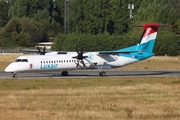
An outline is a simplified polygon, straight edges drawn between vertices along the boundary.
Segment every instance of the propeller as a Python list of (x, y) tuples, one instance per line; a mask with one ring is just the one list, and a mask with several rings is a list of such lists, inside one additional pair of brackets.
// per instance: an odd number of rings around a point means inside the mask
[(85, 70), (86, 68), (86, 66), (83, 60), (84, 59), (88, 57), (89, 56), (83, 56), (84, 45), (81, 49), (81, 51), (78, 51), (77, 46), (75, 46), (75, 49), (77, 53), (77, 56), (71, 58), (76, 58), (78, 61), (76, 68), (78, 68), (79, 64), (80, 61), (83, 66)]
[(39, 55), (40, 54), (41, 55), (45, 55), (46, 51), (45, 53), (46, 47), (45, 45), (42, 52), (39, 47), (37, 47)]

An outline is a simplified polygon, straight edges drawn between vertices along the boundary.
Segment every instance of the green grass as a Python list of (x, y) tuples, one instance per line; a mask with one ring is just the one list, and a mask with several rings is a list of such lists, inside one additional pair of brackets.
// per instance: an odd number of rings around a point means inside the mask
[(134, 119), (143, 120), (150, 120), (154, 119), (158, 120), (171, 119), (176, 120), (180, 119), (180, 103), (179, 99), (180, 91), (179, 92), (180, 84), (180, 77), (106, 77), (104, 78), (81, 78), (43, 79), (10, 79), (0, 80), (0, 118), (4, 120), (10, 120), (8, 119), (19, 120), (64, 120), (110, 120), (108, 119), (115, 120), (130, 120)]

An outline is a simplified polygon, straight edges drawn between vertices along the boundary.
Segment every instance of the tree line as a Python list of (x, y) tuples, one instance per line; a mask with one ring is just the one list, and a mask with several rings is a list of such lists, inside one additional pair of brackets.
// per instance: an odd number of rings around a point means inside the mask
[[(180, 54), (180, 40), (179, 36), (180, 32), (180, 0), (163, 0), (159, 1), (155, 0), (129, 0), (125, 1), (117, 0), (71, 0), (69, 8), (69, 33), (64, 35), (64, 0), (0, 0), (0, 47), (33, 47), (36, 43), (44, 41), (48, 41), (50, 37), (55, 37), (54, 41), (53, 50), (70, 50), (74, 51), (74, 46), (77, 45), (80, 47), (85, 45), (85, 50), (89, 51), (104, 50), (113, 50), (118, 49), (132, 45), (136, 44), (139, 40), (143, 29), (135, 27), (133, 26), (141, 25), (144, 23), (159, 23), (173, 26), (172, 28), (168, 27), (160, 29), (157, 40), (155, 46), (154, 51), (156, 55), (162, 55), (166, 54), (175, 56)], [(130, 2), (134, 3), (133, 19), (129, 19), (129, 15), (128, 4)]]

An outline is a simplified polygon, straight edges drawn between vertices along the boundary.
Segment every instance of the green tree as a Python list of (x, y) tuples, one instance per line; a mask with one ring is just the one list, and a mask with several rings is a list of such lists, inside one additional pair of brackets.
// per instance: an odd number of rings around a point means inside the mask
[(137, 13), (134, 18), (134, 22), (136, 22), (133, 24), (146, 23), (151, 23), (158, 22), (164, 24), (171, 24), (175, 22), (176, 14), (176, 12), (174, 8), (173, 7), (173, 6), (170, 1), (172, 0), (163, 0), (159, 1), (155, 0), (143, 0), (141, 3), (140, 7), (137, 12)]
[(156, 56), (157, 55), (164, 55), (175, 56), (179, 55), (180, 47), (180, 41), (177, 35), (178, 34), (173, 33), (170, 31), (161, 29), (158, 34), (157, 39), (154, 50)]
[(30, 36), (31, 36), (31, 43), (30, 41), (29, 46), (33, 46), (34, 45), (40, 41), (42, 41), (43, 37), (44, 31), (40, 29), (39, 24), (38, 22), (34, 21), (31, 19), (24, 17), (20, 19), (21, 30), (22, 28), (21, 32), (26, 33)]
[(180, 34), (180, 19), (178, 19), (175, 24), (174, 28), (176, 33), (179, 34)]
[(40, 29), (44, 31), (49, 37), (54, 36), (58, 33), (62, 31), (62, 27), (61, 22), (62, 24), (62, 18), (61, 21), (58, 13), (57, 15), (59, 8), (57, 5), (59, 5), (59, 1), (58, 4), (55, 3), (54, 2), (53, 0), (19, 0), (13, 1), (15, 0), (10, 0), (9, 3), (10, 3), (9, 16), (13, 18), (16, 17), (22, 18), (23, 17), (27, 17), (33, 19), (38, 22)]
[(9, 0), (10, 5), (9, 14), (10, 17), (33, 17), (38, 11), (45, 10), (45, 9), (49, 11), (49, 15), (51, 15), (53, 8), (52, 9), (53, 4), (53, 0)]
[(1, 37), (0, 42), (1, 46), (5, 47), (8, 46), (12, 47), (13, 46), (16, 44), (13, 38), (15, 35), (19, 34), (21, 30), (21, 25), (20, 27), (19, 20), (17, 19), (11, 19), (2, 30), (1, 33)]
[(26, 42), (26, 47), (34, 46), (35, 44), (43, 39), (45, 33), (40, 29), (39, 24), (31, 19), (23, 17), (24, 18), (18, 19), (20, 18), (12, 18), (8, 23), (2, 30), (1, 35), (1, 42), (0, 42), (2, 46), (9, 47), (15, 47), (19, 45), (21, 46), (25, 44)]
[(9, 19), (8, 14), (9, 4), (4, 0), (0, 0), (0, 26), (3, 27), (7, 24)]
[(25, 47), (27, 47), (32, 46), (32, 42), (31, 37), (28, 33), (21, 32), (20, 34), (16, 35), (15, 39), (17, 42), (18, 46)]
[(71, 5), (71, 19), (73, 31), (79, 33), (90, 33), (95, 35), (98, 34), (102, 34), (106, 33), (113, 34), (121, 34), (126, 33), (129, 29), (128, 13), (127, 9), (128, 2), (124, 1), (103, 0), (93, 0), (89, 1), (85, 0), (73, 0)]
[(57, 0), (53, 3), (54, 7), (54, 8), (52, 12), (52, 16), (55, 22), (59, 23), (61, 27), (62, 28), (58, 28), (62, 30), (60, 31), (63, 32), (62, 27), (63, 25), (64, 27), (64, 0)]

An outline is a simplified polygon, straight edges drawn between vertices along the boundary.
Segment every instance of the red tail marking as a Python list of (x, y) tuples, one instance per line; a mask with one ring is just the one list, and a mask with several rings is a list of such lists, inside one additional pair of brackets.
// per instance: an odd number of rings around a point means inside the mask
[[(153, 33), (157, 32), (158, 28), (159, 28), (160, 24), (144, 24), (143, 26), (146, 30), (143, 36), (144, 37), (145, 37)], [(149, 28), (151, 29), (148, 29)]]

